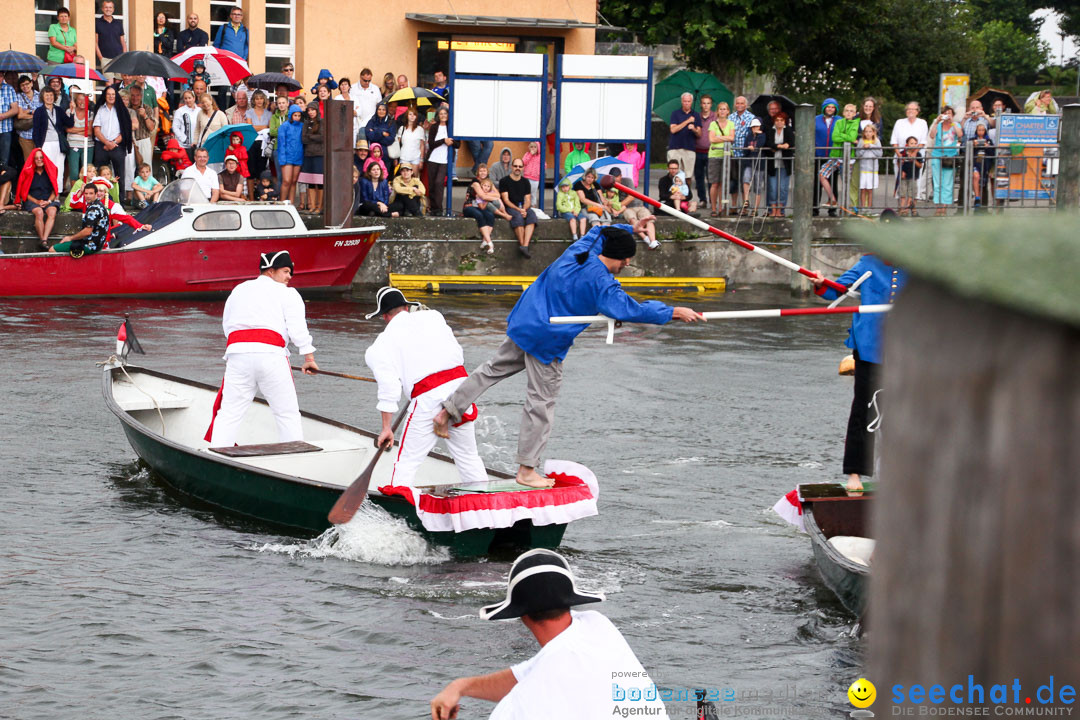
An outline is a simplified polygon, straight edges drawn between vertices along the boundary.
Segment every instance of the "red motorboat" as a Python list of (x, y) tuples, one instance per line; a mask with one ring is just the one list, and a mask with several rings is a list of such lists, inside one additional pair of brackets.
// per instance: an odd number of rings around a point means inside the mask
[(138, 215), (139, 221), (153, 226), (153, 231), (135, 231), (125, 225), (115, 231), (109, 249), (76, 259), (66, 254), (43, 252), (0, 255), (0, 297), (48, 297), (208, 295), (227, 294), (240, 282), (256, 277), (259, 254), (269, 250), (288, 250), (296, 266), (290, 285), (303, 292), (348, 291), (358, 270), (384, 226), (341, 229), (308, 230), (293, 205), (286, 203), (207, 203), (187, 180), (171, 183), (160, 201)]

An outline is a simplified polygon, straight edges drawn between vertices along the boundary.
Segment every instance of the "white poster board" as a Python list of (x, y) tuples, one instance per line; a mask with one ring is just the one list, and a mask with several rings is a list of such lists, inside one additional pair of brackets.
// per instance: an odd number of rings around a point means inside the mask
[[(541, 123), (545, 85), (544, 55), (529, 53), (510, 53), (455, 51), (453, 55), (454, 78), (450, 95), (453, 136), (463, 138), (506, 139), (536, 139), (542, 135)], [(508, 75), (518, 76), (514, 79), (500, 79)]]
[(562, 55), (561, 60), (561, 75), (558, 126), (559, 138), (579, 140), (615, 140), (645, 142), (647, 133), (647, 121), (651, 114), (649, 103), (650, 66), (648, 57), (627, 56)]

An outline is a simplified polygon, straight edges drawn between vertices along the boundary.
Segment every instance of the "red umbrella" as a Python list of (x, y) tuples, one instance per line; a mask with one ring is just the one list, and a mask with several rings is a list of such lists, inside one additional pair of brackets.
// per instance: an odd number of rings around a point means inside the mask
[(171, 59), (189, 73), (193, 72), (196, 59), (202, 61), (211, 77), (213, 85), (231, 85), (248, 77), (252, 74), (246, 60), (238, 55), (226, 50), (221, 50), (211, 46), (189, 48)]

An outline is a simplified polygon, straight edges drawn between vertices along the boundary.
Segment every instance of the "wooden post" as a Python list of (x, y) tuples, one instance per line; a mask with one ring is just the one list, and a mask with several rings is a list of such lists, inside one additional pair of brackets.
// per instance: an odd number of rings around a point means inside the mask
[[(813, 106), (804, 103), (797, 106), (795, 113), (795, 126), (796, 132), (793, 176), (791, 180), (793, 193), (792, 249), (791, 260), (802, 267), (810, 268), (810, 247), (813, 231), (812, 221), (813, 185), (816, 179), (814, 169), (814, 123)], [(790, 284), (792, 296), (804, 296), (810, 293), (811, 285), (805, 277), (792, 271)]]
[[(1075, 487), (1080, 460), (1080, 331), (1075, 327), (965, 296), (913, 277), (890, 316), (886, 339), (881, 483), (873, 521), (877, 539), (871, 580), (868, 678), (906, 687), (963, 684), (963, 703), (968, 703), (968, 682), (982, 686), (974, 704), (992, 705), (991, 685), (1008, 684), (1008, 705), (1017, 709), (1044, 707), (1046, 696), (1036, 697), (1039, 687), (1054, 682), (1052, 706), (1060, 706), (1059, 689), (1080, 679), (1080, 534), (1080, 495)], [(881, 701), (873, 710), (879, 718), (890, 713)], [(1013, 678), (1021, 684), (1018, 702), (1013, 699)]]
[(1070, 104), (1063, 108), (1060, 137), (1059, 164), (1056, 193), (1056, 210), (1075, 212), (1080, 208), (1080, 104)]
[(344, 223), (343, 227), (351, 227), (352, 206), (354, 197), (352, 181), (353, 129), (351, 103), (337, 102), (325, 102), (324, 181), (323, 223), (328, 227)]

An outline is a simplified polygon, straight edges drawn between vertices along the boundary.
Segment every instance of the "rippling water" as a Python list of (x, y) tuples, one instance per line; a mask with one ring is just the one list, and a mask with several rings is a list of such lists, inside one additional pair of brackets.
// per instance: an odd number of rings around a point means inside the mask
[[(140, 465), (101, 398), (98, 362), (112, 353), (118, 318), (130, 311), (150, 367), (216, 384), (222, 374), (220, 314), (223, 302), (9, 301), (0, 312), (0, 345), (5, 405), (0, 421), (6, 473), (0, 484), (4, 546), (0, 552), (0, 718), (423, 718), (430, 698), (453, 677), (497, 670), (534, 654), (535, 642), (520, 624), (479, 621), (476, 609), (501, 597), (511, 557), (458, 562), (374, 508), (320, 539), (288, 537), (179, 498)], [(771, 514), (770, 506), (796, 483), (838, 478), (851, 385), (836, 373), (848, 321), (838, 318), (717, 322), (706, 326), (626, 327), (608, 347), (599, 328), (584, 333), (568, 358), (549, 455), (586, 463), (601, 479), (600, 515), (570, 525), (563, 546), (584, 587), (608, 593), (601, 610), (618, 625), (658, 685), (673, 688), (709, 687), (785, 695), (782, 700), (733, 702), (745, 712), (771, 710), (770, 717), (825, 718), (845, 713), (845, 689), (860, 672), (862, 643), (848, 636), (853, 620), (818, 579), (808, 540)], [(363, 352), (380, 327), (362, 319), (367, 299), (311, 302), (307, 309), (322, 368), (363, 374)], [(500, 341), (514, 297), (472, 296), (430, 299), (457, 330), (470, 368), (487, 358)], [(477, 437), (489, 466), (511, 468), (524, 379), (518, 376), (486, 394)], [(374, 386), (326, 377), (297, 379), (302, 408), (375, 429)], [(705, 310), (791, 305), (783, 291), (737, 290), (720, 297), (679, 299)], [(474, 700), (463, 706), (462, 718), (486, 718), (492, 705)], [(691, 703), (672, 702), (668, 712), (685, 718)]]

